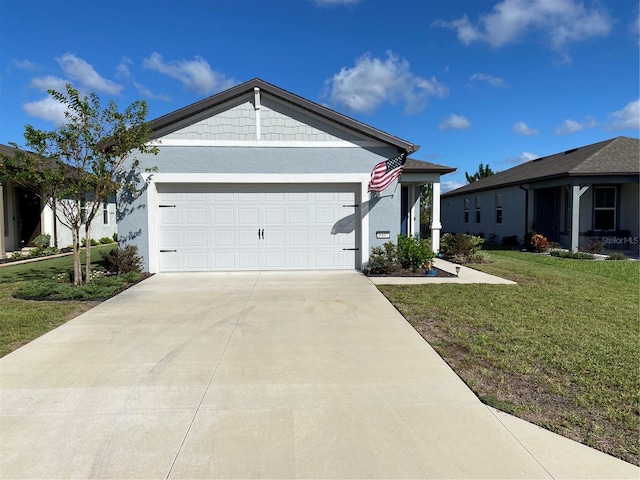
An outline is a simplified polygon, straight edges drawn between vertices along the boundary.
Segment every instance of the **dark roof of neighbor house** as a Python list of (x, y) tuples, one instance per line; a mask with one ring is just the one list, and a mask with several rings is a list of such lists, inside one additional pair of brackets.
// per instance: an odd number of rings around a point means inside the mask
[(407, 173), (432, 173), (445, 174), (453, 172), (457, 169), (455, 168), (424, 161), (408, 158), (405, 163), (403, 171)]
[(406, 151), (410, 154), (416, 152), (420, 147), (414, 144), (367, 125), (356, 120), (270, 84), (258, 78), (235, 86), (229, 89), (170, 113), (149, 122), (152, 132), (151, 137), (155, 139), (154, 133), (171, 125), (233, 99), (254, 91), (256, 87), (274, 96), (316, 115), (372, 138), (381, 141), (399, 149)]
[(519, 185), (531, 182), (563, 177), (592, 176), (640, 175), (640, 140), (627, 137), (618, 137), (608, 140), (569, 150), (530, 161), (509, 169), (481, 179), (446, 193), (443, 197), (453, 196), (500, 187)]

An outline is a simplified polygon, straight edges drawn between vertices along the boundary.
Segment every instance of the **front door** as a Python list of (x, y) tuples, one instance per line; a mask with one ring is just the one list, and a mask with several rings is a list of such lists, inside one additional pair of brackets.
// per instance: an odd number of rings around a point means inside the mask
[(33, 241), (41, 232), (41, 202), (39, 197), (31, 191), (25, 188), (17, 187), (16, 192), (18, 200), (18, 219), (19, 243), (18, 247), (22, 248), (23, 246), (33, 245)]

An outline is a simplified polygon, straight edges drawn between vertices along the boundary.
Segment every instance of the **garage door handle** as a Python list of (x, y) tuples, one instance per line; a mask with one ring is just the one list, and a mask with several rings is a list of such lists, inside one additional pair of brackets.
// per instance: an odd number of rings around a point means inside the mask
[(258, 229), (258, 239), (264, 239), (264, 229)]
[(161, 253), (172, 252), (177, 252), (177, 250), (165, 250), (161, 249), (160, 251)]
[(358, 248), (343, 248), (343, 251), (357, 251), (360, 249)]
[(342, 207), (346, 208), (353, 207), (351, 208), (356, 208), (360, 206), (357, 204), (353, 204), (355, 205), (342, 205)]
[(177, 206), (175, 205), (159, 205), (159, 208), (174, 208)]

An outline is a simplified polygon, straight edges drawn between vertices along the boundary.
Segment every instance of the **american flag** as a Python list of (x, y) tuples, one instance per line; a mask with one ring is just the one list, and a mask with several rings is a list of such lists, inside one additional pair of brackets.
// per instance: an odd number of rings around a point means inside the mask
[(397, 156), (378, 163), (372, 170), (368, 190), (370, 192), (380, 192), (382, 191), (397, 178), (402, 174), (403, 168), (408, 154), (404, 152)]

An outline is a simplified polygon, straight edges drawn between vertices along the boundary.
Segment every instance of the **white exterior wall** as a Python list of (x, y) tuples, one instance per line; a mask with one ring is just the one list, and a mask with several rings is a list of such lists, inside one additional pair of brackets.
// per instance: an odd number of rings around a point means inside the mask
[[(443, 233), (468, 233), (474, 235), (482, 234), (488, 241), (494, 237), (496, 242), (500, 243), (505, 236), (517, 235), (519, 241), (522, 242), (525, 229), (525, 217), (526, 191), (516, 186), (488, 191), (471, 193), (442, 198), (441, 210), (442, 214)], [(502, 223), (498, 224), (496, 220), (496, 194), (502, 194)], [(481, 207), (480, 223), (476, 222), (476, 197), (480, 197)], [(465, 199), (469, 199), (469, 222), (464, 222)]]
[[(102, 206), (93, 220), (90, 230), (91, 237), (97, 241), (101, 238), (106, 237), (112, 238), (113, 234), (117, 232), (116, 215), (116, 206), (114, 202), (110, 202), (107, 206), (109, 224), (104, 224)], [(44, 208), (42, 216), (42, 233), (51, 235), (51, 245), (54, 246), (54, 217), (52, 209), (47, 204)], [(72, 245), (72, 234), (70, 229), (62, 224), (58, 220), (57, 225), (58, 248), (64, 248)], [(86, 232), (84, 226), (80, 230), (81, 239), (85, 237)]]

